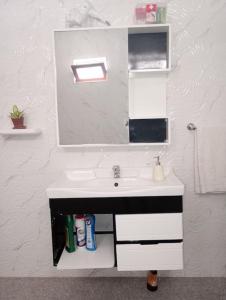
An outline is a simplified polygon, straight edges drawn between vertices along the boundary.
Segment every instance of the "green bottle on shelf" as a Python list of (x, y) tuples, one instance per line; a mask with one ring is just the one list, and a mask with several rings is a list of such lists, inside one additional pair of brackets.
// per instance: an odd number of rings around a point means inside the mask
[(73, 215), (66, 215), (65, 220), (65, 224), (66, 242), (66, 250), (70, 253), (74, 252), (76, 249), (76, 245), (74, 235), (74, 222)]

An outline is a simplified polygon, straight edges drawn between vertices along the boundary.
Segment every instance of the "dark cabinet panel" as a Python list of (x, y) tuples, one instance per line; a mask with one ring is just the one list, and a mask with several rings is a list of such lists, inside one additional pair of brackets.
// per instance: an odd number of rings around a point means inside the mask
[(129, 122), (129, 135), (130, 143), (164, 143), (168, 142), (168, 119), (164, 118), (160, 118), (158, 119), (130, 119)]
[(61, 213), (65, 214), (84, 213), (97, 213), (101, 214), (128, 213), (126, 214), (135, 213), (173, 213), (182, 212), (182, 196), (154, 196), (150, 197), (149, 196), (145, 197), (128, 197), (88, 198), (67, 198), (49, 199), (51, 211), (59, 214)]
[(129, 69), (132, 70), (159, 69), (164, 69), (168, 67), (167, 54), (167, 32), (160, 32), (158, 33), (149, 33), (129, 34), (128, 40), (129, 56)]
[(65, 234), (65, 218), (62, 214), (58, 213), (53, 213), (55, 212), (51, 211), (51, 222), (52, 240), (53, 260), (53, 262), (54, 266), (58, 266), (57, 265), (62, 253), (65, 246), (66, 241)]

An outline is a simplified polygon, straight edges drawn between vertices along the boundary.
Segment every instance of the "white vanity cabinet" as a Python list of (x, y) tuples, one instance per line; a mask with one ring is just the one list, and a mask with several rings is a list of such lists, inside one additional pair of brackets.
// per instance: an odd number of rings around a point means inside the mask
[(183, 238), (182, 213), (157, 213), (155, 214), (129, 214), (131, 215), (124, 214), (115, 216), (116, 220), (115, 222), (116, 228), (116, 245), (117, 265), (118, 271), (139, 270), (148, 270), (152, 269), (163, 270), (174, 270), (183, 268)]
[[(49, 198), (51, 215), (53, 254), (53, 258), (54, 266), (61, 270), (66, 269), (80, 269), (109, 268), (116, 267), (120, 271), (149, 270), (175, 270), (183, 268), (183, 237), (182, 214), (183, 209), (182, 200), (182, 195), (162, 196), (137, 196), (129, 197), (121, 196), (117, 197), (61, 198)], [(65, 245), (64, 221), (67, 214), (87, 214), (111, 214), (113, 221), (113, 227), (111, 231), (96, 231), (97, 246), (97, 250), (93, 252), (78, 249), (73, 253), (69, 253), (64, 249)]]
[(182, 239), (182, 213), (178, 213), (164, 214), (158, 213), (160, 214), (129, 214), (131, 215), (124, 214), (120, 215), (116, 215), (116, 233), (117, 241), (152, 240), (167, 240)]
[(117, 256), (117, 266), (119, 271), (157, 270), (177, 270), (183, 268), (183, 242), (175, 243), (162, 243), (160, 242), (155, 244), (132, 244), (118, 245), (116, 246)]

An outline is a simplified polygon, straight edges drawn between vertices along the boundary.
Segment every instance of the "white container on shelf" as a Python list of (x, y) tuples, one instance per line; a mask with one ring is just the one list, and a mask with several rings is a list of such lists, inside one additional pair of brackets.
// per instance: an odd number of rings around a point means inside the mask
[(85, 216), (82, 214), (78, 215), (75, 215), (75, 226), (77, 238), (77, 246), (80, 247), (84, 247), (86, 243), (85, 234)]
[(166, 18), (167, 6), (165, 1), (161, 1), (149, 2), (145, 2), (137, 4), (135, 8), (135, 20), (136, 24), (145, 24), (162, 23), (166, 23)]
[(141, 4), (137, 4), (135, 8), (135, 22), (138, 24), (145, 24), (146, 20), (146, 4), (144, 3), (139, 3)]

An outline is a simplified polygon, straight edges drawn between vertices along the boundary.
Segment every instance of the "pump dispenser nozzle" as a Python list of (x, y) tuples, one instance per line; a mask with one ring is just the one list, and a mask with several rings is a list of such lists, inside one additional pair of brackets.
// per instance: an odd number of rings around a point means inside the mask
[(160, 165), (160, 156), (155, 156), (154, 158), (158, 159), (156, 161), (156, 165)]
[(156, 163), (153, 170), (153, 179), (156, 181), (163, 181), (164, 179), (164, 171), (162, 166), (160, 162), (160, 156), (155, 156), (157, 157), (153, 157), (157, 159), (156, 162)]

